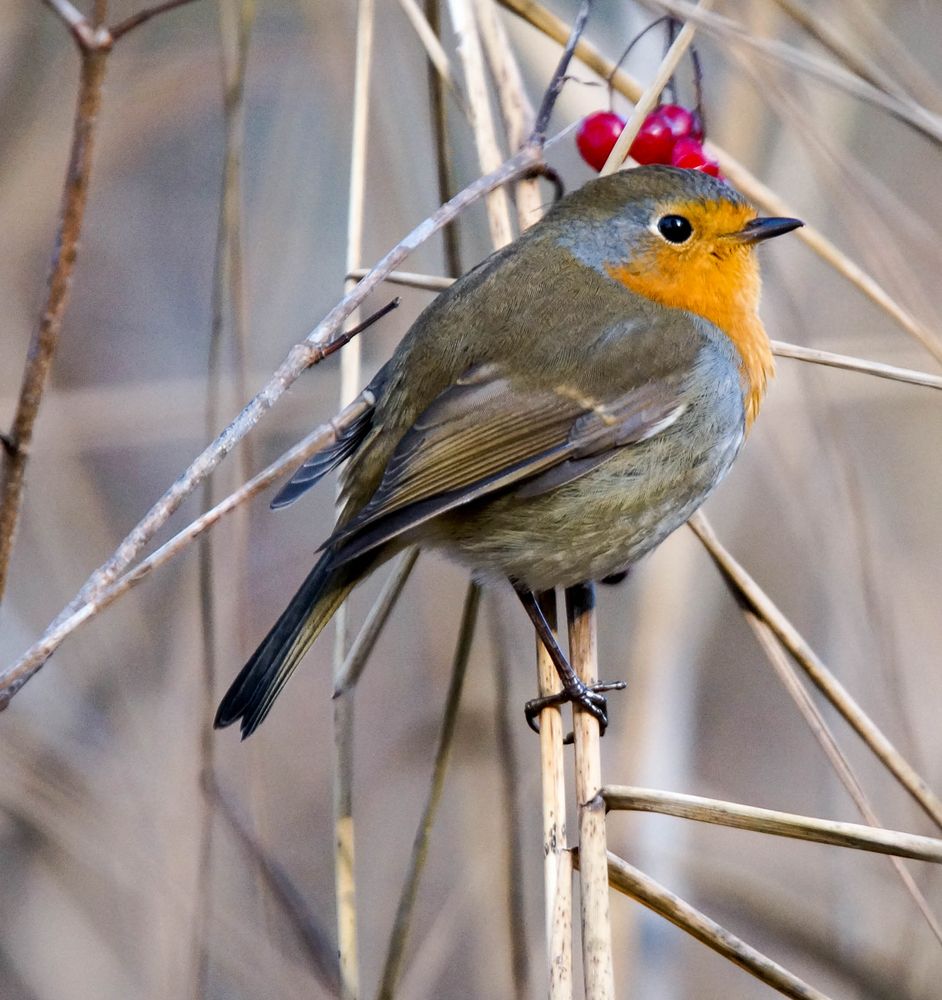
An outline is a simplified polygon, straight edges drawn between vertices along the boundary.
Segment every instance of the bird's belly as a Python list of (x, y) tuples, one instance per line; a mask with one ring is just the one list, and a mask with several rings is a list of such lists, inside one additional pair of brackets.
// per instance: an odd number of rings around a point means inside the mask
[(430, 541), (472, 568), (480, 578), (508, 578), (535, 591), (601, 579), (636, 562), (688, 519), (726, 474), (742, 442), (740, 427), (709, 442), (686, 440), (681, 431), (620, 451), (587, 475), (541, 496), (520, 498), (511, 494), (481, 502), (440, 520)]

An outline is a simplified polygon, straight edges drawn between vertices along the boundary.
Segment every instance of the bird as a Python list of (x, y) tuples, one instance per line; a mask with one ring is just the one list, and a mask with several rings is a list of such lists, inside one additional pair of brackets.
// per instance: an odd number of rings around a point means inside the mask
[[(438, 550), (470, 568), (478, 582), (510, 581), (558, 669), (563, 689), (553, 702), (574, 701), (607, 724), (604, 692), (622, 684), (587, 687), (575, 674), (549, 628), (535, 596), (544, 591), (619, 575), (690, 518), (728, 472), (755, 420), (774, 369), (771, 344), (758, 313), (761, 285), (756, 246), (804, 224), (799, 219), (764, 217), (731, 186), (700, 171), (645, 165), (594, 179), (557, 201), (540, 221), (474, 267), (429, 303), (359, 398), (362, 412), (325, 450), (308, 459), (273, 499), (272, 508), (286, 507), (342, 463), (340, 514), (311, 572), (225, 694), (214, 719), (216, 729), (239, 722), (243, 740), (257, 729), (299, 662), (354, 586), (393, 555), (413, 544)], [(548, 699), (527, 703), (527, 720), (532, 721)]]

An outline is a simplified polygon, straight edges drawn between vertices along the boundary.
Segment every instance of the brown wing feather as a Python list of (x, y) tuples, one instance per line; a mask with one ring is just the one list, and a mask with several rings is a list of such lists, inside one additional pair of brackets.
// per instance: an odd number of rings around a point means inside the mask
[[(516, 387), (492, 365), (474, 369), (438, 397), (400, 441), (374, 496), (349, 523), (335, 532), (325, 547), (333, 549), (337, 563), (346, 561), (448, 510), (507, 487), (532, 481), (536, 494), (583, 475), (618, 448), (650, 437), (675, 419), (684, 408), (680, 379), (669, 378), (642, 384), (606, 402), (585, 398), (571, 388), (539, 389)], [(557, 467), (559, 474), (544, 479)]]

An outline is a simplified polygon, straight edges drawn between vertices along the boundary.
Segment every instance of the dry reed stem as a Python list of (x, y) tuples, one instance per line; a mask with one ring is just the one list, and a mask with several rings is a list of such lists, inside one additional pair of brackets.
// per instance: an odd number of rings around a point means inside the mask
[(400, 5), (426, 51), (428, 57), (448, 91), (452, 93), (463, 113), (468, 114), (467, 102), (453, 74), (449, 59), (436, 33), (415, 0), (399, 0)]
[(880, 378), (938, 389), (942, 389), (942, 376), (898, 367), (868, 360), (773, 340), (772, 345), (773, 353), (778, 356), (870, 375)]
[(350, 647), (342, 664), (334, 678), (333, 698), (337, 698), (345, 694), (357, 684), (391, 613), (414, 567), (420, 553), (419, 547), (412, 547), (398, 556), (394, 566)]
[[(353, 814), (354, 748), (354, 701), (352, 688), (333, 702), (333, 729), (335, 752), (333, 764), (334, 810), (334, 865), (338, 944), (343, 1000), (356, 1000), (360, 994), (356, 897), (355, 848), (355, 822)], [(375, 0), (357, 0), (351, 152), (347, 232), (346, 271), (359, 267), (362, 259), (369, 117), (369, 102), (375, 16)], [(361, 386), (361, 353), (359, 340), (341, 354), (340, 381), (340, 406), (347, 406), (357, 397)], [(334, 684), (335, 690), (345, 665), (347, 650), (347, 605), (344, 601), (335, 614)], [(356, 308), (347, 319), (356, 324), (359, 314)], [(355, 282), (348, 278), (344, 290), (349, 293)]]
[(304, 898), (286, 872), (263, 847), (213, 774), (206, 774), (203, 781), (205, 794), (219, 809), (219, 813), (226, 821), (250, 859), (254, 862), (266, 886), (293, 928), (310, 962), (320, 984), (334, 996), (341, 997), (340, 970), (335, 951), (329, 936), (306, 904)]
[[(539, 716), (540, 730), (545, 906), (547, 958), (549, 964), (550, 1000), (571, 1000), (573, 994), (571, 940), (572, 928), (571, 863), (562, 860), (568, 853), (565, 766), (562, 713), (558, 706), (543, 708)], [(536, 640), (537, 667), (540, 697), (558, 694), (562, 689), (561, 681), (546, 648), (537, 635)], [(557, 602), (555, 590), (536, 595), (542, 611), (551, 629), (557, 630)], [(569, 932), (569, 938), (560, 943), (565, 931)], [(571, 883), (566, 885), (567, 864)]]
[(874, 86), (900, 99), (912, 99), (903, 86), (863, 53), (854, 48), (848, 41), (845, 33), (841, 31), (795, 0), (775, 0), (776, 4), (811, 37), (842, 62), (849, 71)]
[(792, 624), (743, 568), (719, 542), (703, 514), (697, 511), (687, 523), (705, 547), (724, 578), (751, 611), (768, 624), (775, 634), (806, 674), (933, 821), (942, 829), (942, 802), (833, 675)]
[[(244, 86), (251, 28), (254, 17), (254, 0), (239, 0), (239, 17), (233, 26), (235, 38), (229, 54), (225, 5), (218, 9), (224, 97), (223, 101), (225, 144), (222, 191), (219, 203), (212, 290), (212, 317), (209, 341), (204, 429), (208, 439), (216, 432), (219, 420), (221, 382), (220, 361), (224, 328), (225, 307), (228, 302), (236, 345), (238, 397), (245, 398), (245, 353), (246, 329), (242, 277), (241, 228), (242, 206), (241, 166), (244, 141)], [(206, 994), (209, 972), (209, 939), (212, 911), (213, 801), (207, 796), (202, 797), (193, 940), (193, 997), (197, 1000)], [(211, 718), (215, 701), (217, 637), (214, 592), (214, 554), (210, 536), (204, 536), (199, 547), (199, 609), (201, 628), (203, 691), (203, 719)], [(211, 728), (201, 722), (197, 733), (202, 775), (214, 774), (216, 742)], [(202, 508), (212, 509), (215, 476), (208, 476), (202, 486)], [(243, 518), (243, 530), (237, 547), (242, 557), (238, 579), (245, 579), (247, 531)], [(239, 479), (249, 478), (250, 459), (244, 447), (240, 454)]]
[[(609, 851), (608, 856), (608, 878), (612, 887), (638, 901), (778, 992), (795, 1000), (830, 1000), (827, 996), (801, 980), (702, 913), (653, 879)], [(577, 858), (577, 865), (582, 861)]]
[(555, 863), (553, 882), (555, 889), (551, 907), (548, 912), (549, 921), (548, 932), (548, 953), (550, 957), (549, 976), (549, 1000), (571, 1000), (573, 993), (572, 949), (573, 931), (572, 911), (573, 863), (573, 853), (567, 849), (550, 856)]
[[(599, 795), (601, 784), (600, 726), (597, 720), (578, 704), (573, 704), (576, 798), (578, 807), (583, 966), (586, 1000), (612, 1000), (615, 996), (608, 886), (605, 806)], [(588, 686), (598, 683), (595, 593), (593, 585), (585, 584), (566, 590), (570, 661), (582, 681)]]
[(338, 302), (302, 342), (295, 344), (266, 384), (214, 441), (207, 446), (156, 502), (111, 555), (88, 579), (79, 592), (47, 628), (40, 639), (0, 676), (0, 709), (6, 706), (10, 700), (39, 669), (70, 631), (62, 625), (101, 595), (129, 565), (196, 487), (253, 428), (282, 397), (306, 369), (337, 348), (347, 336), (340, 330), (344, 320), (388, 274), (415, 249), (491, 189), (529, 172), (542, 161), (542, 145), (532, 141), (497, 170), (476, 180), (416, 227), (381, 259), (369, 274)]
[[(484, 171), (492, 170), (501, 162), (502, 158), (491, 107), (479, 32), (471, 0), (447, 0), (454, 29), (458, 40), (457, 49), (463, 67), (470, 121), (480, 168)], [(506, 189), (500, 188), (490, 193), (485, 200), (489, 230), (494, 249), (499, 249), (511, 242), (514, 236), (511, 220), (510, 205)]]
[[(788, 659), (780, 643), (769, 626), (750, 611), (744, 610), (745, 617), (757, 638), (770, 663), (827, 757), (829, 762), (866, 822), (872, 827), (879, 828), (883, 825), (821, 713), (800, 681), (796, 670)], [(927, 899), (904, 864), (896, 857), (890, 857), (890, 861), (904, 888), (919, 909), (935, 937), (942, 943), (942, 928)]]
[(741, 45), (774, 62), (785, 65), (885, 111), (910, 126), (937, 144), (942, 143), (942, 117), (930, 111), (907, 95), (899, 97), (879, 89), (847, 70), (781, 41), (756, 38), (741, 24), (727, 17), (709, 12), (701, 12), (686, 0), (641, 0), (645, 5), (695, 22), (709, 34)]
[[(495, 85), (509, 148), (514, 150), (524, 145), (534, 126), (535, 112), (527, 96), (519, 66), (503, 25), (498, 16), (495, 0), (475, 0), (475, 9), (484, 47)], [(519, 231), (524, 231), (542, 216), (543, 203), (536, 178), (520, 180), (514, 188)]]
[(685, 794), (627, 786), (606, 785), (599, 791), (608, 809), (649, 812), (755, 832), (942, 864), (942, 840), (907, 833), (850, 823), (822, 819)]
[(456, 727), (461, 696), (477, 620), (480, 601), (480, 588), (473, 581), (468, 584), (454, 656), (450, 682), (444, 708), (429, 790), (416, 832), (408, 870), (403, 883), (376, 1000), (393, 1000), (402, 969), (404, 955), (420, 880), (427, 859), (429, 840), (444, 786), (444, 782)]
[[(630, 148), (648, 114), (652, 110), (693, 40), (697, 28), (692, 21), (686, 21), (666, 53), (656, 71), (654, 77), (645, 90), (639, 97), (631, 114), (600, 172), (603, 177), (625, 167)], [(713, 0), (699, 0), (697, 11), (707, 11), (712, 5)]]
[[(795, 233), (802, 240), (836, 271), (891, 317), (902, 329), (925, 347), (938, 361), (942, 362), (942, 340), (905, 309), (871, 276), (842, 252), (818, 230), (807, 224)], [(773, 215), (792, 216), (800, 214), (751, 173), (748, 169), (722, 149), (710, 143), (709, 148), (729, 180), (759, 207)], [(643, 86), (625, 71), (618, 68), (587, 41), (580, 40), (575, 52), (576, 57), (603, 78), (611, 76), (613, 88), (634, 103), (643, 93)], [(498, 0), (502, 5), (520, 16), (533, 26), (560, 44), (567, 37), (568, 25), (534, 0)]]

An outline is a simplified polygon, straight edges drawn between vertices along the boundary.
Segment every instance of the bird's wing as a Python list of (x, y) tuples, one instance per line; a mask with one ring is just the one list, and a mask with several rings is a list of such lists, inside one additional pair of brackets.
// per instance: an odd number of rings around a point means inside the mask
[(550, 389), (519, 388), (494, 365), (482, 365), (471, 370), (434, 400), (397, 445), (377, 490), (363, 509), (329, 539), (325, 547), (332, 549), (338, 564), (349, 560), (439, 514), (496, 491), (515, 486), (536, 495), (579, 477), (612, 455), (615, 449), (652, 437), (675, 421), (685, 407), (680, 375), (649, 381), (606, 400), (589, 397), (566, 385)]
[(375, 409), (375, 401), (381, 389), (383, 370), (362, 393), (361, 398), (373, 403), (341, 433), (333, 444), (309, 457), (295, 472), (292, 477), (278, 492), (270, 503), (271, 509), (283, 508), (293, 503), (326, 475), (354, 453), (364, 440), (372, 427)]

